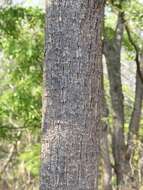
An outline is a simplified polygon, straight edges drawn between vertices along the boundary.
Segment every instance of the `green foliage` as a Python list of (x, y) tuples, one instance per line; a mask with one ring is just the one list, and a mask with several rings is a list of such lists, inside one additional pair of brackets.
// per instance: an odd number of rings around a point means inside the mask
[(36, 144), (36, 145), (31, 146), (26, 149), (21, 155), (20, 153), (19, 160), (20, 162), (24, 162), (25, 165), (27, 170), (30, 171), (33, 176), (37, 176), (39, 175), (40, 161), (40, 153), (39, 155), (40, 149), (40, 144)]
[[(4, 63), (2, 65), (1, 75), (2, 74), (4, 78), (6, 73), (9, 73), (5, 79), (5, 84), (1, 90), (0, 97), (1, 95), (0, 106), (0, 121), (1, 125), (7, 125), (15, 127), (30, 127), (34, 128), (36, 127), (40, 127), (41, 113), (41, 95), (42, 67), (43, 57), (44, 37), (43, 33), (44, 23), (44, 15), (41, 10), (37, 9), (26, 9), (18, 7), (11, 7), (0, 11), (0, 25), (1, 27), (0, 32), (1, 36), (0, 41), (0, 47), (5, 57)], [(13, 121), (11, 123), (8, 121)], [(17, 125), (12, 125), (15, 123)], [(0, 79), (3, 81), (3, 78)]]
[(104, 36), (111, 40), (113, 39), (115, 32), (116, 23), (117, 19), (117, 15), (113, 13), (112, 8), (111, 6), (107, 6), (105, 10), (105, 16), (106, 14), (104, 24), (105, 25)]
[[(41, 109), (42, 105), (41, 101), (42, 85), (42, 72), (44, 52), (44, 14), (41, 9), (34, 8), (8, 7), (0, 10), (0, 48), (1, 52), (0, 71), (0, 83), (2, 84), (0, 88), (0, 137), (3, 142), (6, 142), (0, 146), (4, 149), (10, 144), (16, 143), (18, 148), (19, 146), (18, 159), (15, 166), (14, 160), (15, 170), (13, 168), (11, 172), (16, 170), (17, 166), (22, 161), (25, 169), (34, 177), (39, 176), (39, 164), (40, 146), (39, 139), (40, 135), (41, 119)], [(9, 180), (12, 180), (11, 175)], [(6, 153), (3, 154), (7, 157)]]
[(126, 9), (129, 11), (126, 11), (126, 16), (128, 20), (133, 21), (133, 27), (139, 27), (142, 31), (143, 27), (142, 29), (143, 25), (143, 1), (141, 4), (141, 1), (137, 0), (133, 0), (135, 1), (131, 1), (125, 5), (127, 6), (123, 8), (126, 10)]

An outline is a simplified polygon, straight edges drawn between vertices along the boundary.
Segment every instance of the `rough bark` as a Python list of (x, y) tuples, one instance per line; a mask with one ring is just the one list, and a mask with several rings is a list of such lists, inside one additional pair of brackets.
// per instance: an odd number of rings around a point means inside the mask
[(52, 0), (47, 3), (46, 18), (46, 56), (44, 68), (44, 86), (43, 109), (43, 132), (42, 145), (41, 168), (41, 175), (40, 190), (98, 190), (98, 170), (99, 148), (101, 122), (102, 76), (102, 66), (101, 62), (102, 58), (101, 39), (102, 23), (104, 4), (104, 0)]

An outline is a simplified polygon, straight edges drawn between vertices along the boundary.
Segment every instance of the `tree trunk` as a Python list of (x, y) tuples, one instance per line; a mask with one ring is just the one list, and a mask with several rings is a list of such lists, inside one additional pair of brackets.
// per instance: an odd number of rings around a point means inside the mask
[(124, 28), (123, 18), (123, 14), (121, 11), (118, 16), (118, 20), (115, 35), (112, 41), (109, 40), (105, 38), (104, 43), (104, 53), (106, 60), (107, 67), (109, 80), (110, 84), (110, 91), (112, 104), (113, 112), (113, 130), (112, 145), (113, 153), (115, 164), (115, 170), (117, 177), (117, 185), (124, 184), (124, 179), (125, 161), (124, 154), (125, 156), (125, 151), (124, 130), (124, 109), (123, 94), (122, 90), (121, 73), (121, 65), (120, 61), (121, 53), (121, 45)]
[[(143, 95), (143, 84), (137, 71), (136, 72), (136, 85), (135, 96), (134, 105), (131, 117), (129, 126), (128, 139), (128, 147), (126, 156), (130, 163), (131, 158), (134, 153), (135, 146), (134, 145), (136, 141), (134, 140), (137, 138), (138, 138), (140, 126), (141, 114), (142, 109)], [(142, 155), (143, 155), (141, 151), (141, 153), (140, 158), (138, 163), (140, 167), (139, 166), (138, 175), (137, 175), (134, 170), (133, 176), (134, 174), (134, 178), (132, 178), (132, 182), (133, 180), (137, 190), (137, 185), (141, 185), (142, 181), (143, 180), (140, 180), (140, 175), (142, 175), (143, 161)], [(143, 60), (141, 60), (141, 72), (143, 71), (142, 64), (143, 64)], [(140, 182), (140, 184), (138, 183)]]
[[(133, 135), (138, 135), (140, 123), (141, 115), (142, 106), (143, 96), (143, 85), (139, 75), (138, 76), (138, 72), (136, 72), (136, 83), (135, 98), (133, 110), (130, 122), (129, 128), (129, 132), (128, 141), (130, 141)], [(141, 60), (141, 71), (143, 74), (143, 60)]]
[(118, 189), (133, 189), (137, 188), (136, 180), (135, 182), (134, 178), (136, 178), (131, 171), (130, 162), (130, 156), (132, 152), (132, 139), (133, 135), (138, 133), (141, 112), (143, 93), (143, 87), (141, 83), (141, 81), (138, 75), (138, 73), (136, 77), (136, 90), (134, 106), (133, 112), (131, 118), (129, 129), (128, 146), (128, 150), (125, 143), (124, 136), (124, 105), (122, 88), (121, 75), (121, 65), (120, 61), (121, 49), (121, 45), (123, 33), (124, 25), (124, 13), (120, 12), (118, 17), (118, 21), (116, 29), (115, 35), (112, 41), (105, 39), (104, 48), (104, 54), (106, 58), (109, 79), (110, 85), (110, 91), (112, 103), (113, 113), (114, 111), (113, 124), (113, 128), (114, 126), (113, 133), (112, 144), (114, 160), (115, 162), (115, 170), (117, 177), (117, 183)]
[(41, 175), (40, 190), (98, 190), (98, 169), (99, 149), (101, 118), (102, 83), (102, 48), (101, 39), (102, 23), (104, 4), (104, 0), (52, 0), (47, 3), (46, 18), (46, 56), (44, 68), (44, 86), (43, 109), (43, 131), (41, 165)]

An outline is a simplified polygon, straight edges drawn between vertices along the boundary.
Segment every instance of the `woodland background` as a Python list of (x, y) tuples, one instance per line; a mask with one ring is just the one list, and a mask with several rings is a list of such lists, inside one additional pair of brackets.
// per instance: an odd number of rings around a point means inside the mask
[[(9, 1), (1, 3), (0, 12), (0, 190), (38, 190), (39, 186), (40, 150), (41, 122), (42, 92), (42, 77), (44, 57), (45, 52), (44, 47), (44, 27), (45, 23), (44, 18), (45, 11), (35, 6), (31, 7), (16, 5)], [(105, 96), (104, 105), (103, 126), (101, 144), (100, 181), (100, 190), (115, 189), (121, 174), (119, 171), (126, 173), (127, 179), (132, 181), (132, 188), (143, 190), (143, 114), (142, 110), (143, 92), (143, 2), (138, 0), (106, 1), (103, 37), (103, 55), (104, 77), (104, 92)], [(127, 162), (128, 168), (124, 167), (124, 162)]]

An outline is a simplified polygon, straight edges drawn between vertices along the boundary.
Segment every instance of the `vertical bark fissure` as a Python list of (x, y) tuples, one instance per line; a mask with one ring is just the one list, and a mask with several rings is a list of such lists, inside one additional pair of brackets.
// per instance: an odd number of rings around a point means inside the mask
[(100, 131), (102, 89), (101, 81), (102, 79), (102, 50), (101, 37), (102, 23), (104, 4), (104, 0), (53, 0), (48, 1), (46, 15), (46, 55), (44, 69), (44, 85), (43, 110), (43, 129), (41, 165), (41, 175), (40, 190), (80, 190), (98, 190), (98, 169), (99, 149)]

